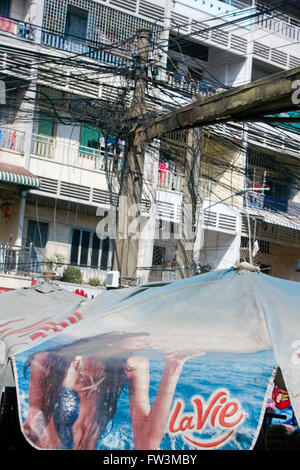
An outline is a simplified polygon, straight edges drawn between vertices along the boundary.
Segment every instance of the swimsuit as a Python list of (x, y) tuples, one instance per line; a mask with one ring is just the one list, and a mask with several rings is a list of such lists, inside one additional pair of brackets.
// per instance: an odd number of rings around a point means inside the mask
[(61, 441), (59, 448), (64, 449), (72, 449), (74, 445), (72, 427), (78, 417), (79, 413), (80, 405), (80, 401), (78, 393), (74, 390), (68, 387), (63, 386), (60, 391), (56, 404), (54, 406), (53, 415), (53, 419), (56, 430), (59, 437)]

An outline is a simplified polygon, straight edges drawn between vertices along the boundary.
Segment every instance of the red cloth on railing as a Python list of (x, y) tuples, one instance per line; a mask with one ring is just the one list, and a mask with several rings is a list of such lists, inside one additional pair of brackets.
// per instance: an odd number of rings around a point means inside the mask
[(15, 150), (15, 145), (16, 135), (16, 131), (13, 131), (11, 134), (10, 144), (10, 148), (11, 150)]
[(166, 181), (167, 167), (166, 163), (160, 162), (159, 163), (159, 182), (161, 183)]
[(5, 31), (10, 33), (14, 33), (14, 24), (13, 20), (4, 17), (0, 17), (0, 30)]

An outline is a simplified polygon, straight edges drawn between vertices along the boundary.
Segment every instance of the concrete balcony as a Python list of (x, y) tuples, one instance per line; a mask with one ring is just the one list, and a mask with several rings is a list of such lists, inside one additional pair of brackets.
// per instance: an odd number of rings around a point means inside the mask
[[(299, 19), (294, 18), (287, 15), (284, 15), (281, 11), (279, 15), (277, 11), (273, 11), (268, 14), (264, 14), (260, 16), (256, 20), (256, 27), (258, 26), (271, 32), (277, 35), (279, 35), (288, 39), (295, 42), (299, 42), (300, 38), (300, 23)], [(265, 7), (258, 2), (255, 5), (258, 12), (261, 8)]]
[[(94, 149), (80, 145), (79, 142), (70, 141), (66, 142), (59, 141), (58, 139), (42, 135), (33, 134), (32, 139), (31, 154), (51, 160), (64, 165), (89, 170), (103, 171), (112, 172), (115, 162), (114, 156), (113, 152), (108, 152), (103, 149)], [(122, 164), (122, 156), (118, 161), (118, 167), (121, 168)]]
[(16, 130), (1, 126), (0, 129), (0, 149), (10, 150), (11, 151), (23, 154), (24, 153), (24, 149), (25, 133), (21, 131), (16, 131)]
[(12, 165), (24, 166), (24, 151), (25, 133), (23, 132), (1, 126), (0, 127), (0, 162)]
[(169, 191), (182, 192), (183, 185), (184, 181), (184, 175), (180, 173), (176, 172), (173, 172), (166, 169), (160, 168), (158, 174), (158, 182), (157, 184), (158, 188), (164, 190)]

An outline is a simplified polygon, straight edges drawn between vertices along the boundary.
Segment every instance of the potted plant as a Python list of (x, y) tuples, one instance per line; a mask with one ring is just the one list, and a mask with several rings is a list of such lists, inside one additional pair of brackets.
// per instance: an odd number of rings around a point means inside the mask
[(56, 274), (56, 270), (64, 263), (64, 257), (61, 255), (57, 253), (56, 252), (53, 256), (48, 258), (44, 258), (44, 264), (48, 270), (43, 272), (43, 276), (49, 279), (54, 279)]
[(73, 266), (68, 266), (68, 267), (64, 269), (61, 279), (61, 281), (66, 282), (78, 284), (82, 284), (83, 283), (82, 276), (80, 269)]

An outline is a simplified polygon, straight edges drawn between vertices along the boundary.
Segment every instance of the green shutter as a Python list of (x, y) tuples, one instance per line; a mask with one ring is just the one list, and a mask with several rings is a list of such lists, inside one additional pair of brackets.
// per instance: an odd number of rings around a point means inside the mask
[(80, 145), (91, 148), (99, 148), (99, 141), (101, 136), (103, 135), (100, 129), (94, 126), (83, 124), (82, 123), (80, 141)]
[(54, 126), (55, 122), (53, 117), (45, 113), (41, 113), (39, 114), (38, 133), (40, 135), (44, 135), (49, 137), (53, 137), (54, 135)]

